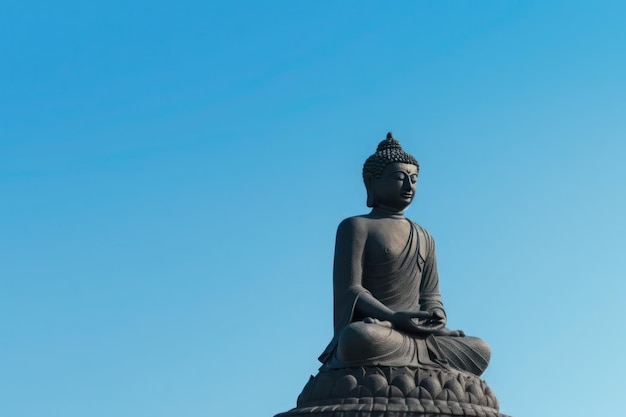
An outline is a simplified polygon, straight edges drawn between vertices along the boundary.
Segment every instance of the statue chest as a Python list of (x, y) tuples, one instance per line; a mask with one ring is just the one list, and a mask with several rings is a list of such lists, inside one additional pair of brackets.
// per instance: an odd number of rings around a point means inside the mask
[(410, 228), (410, 224), (402, 222), (403, 224), (382, 224), (387, 227), (381, 227), (371, 230), (365, 245), (364, 252), (364, 264), (374, 264), (389, 263), (402, 257), (410, 250), (415, 248), (414, 235)]

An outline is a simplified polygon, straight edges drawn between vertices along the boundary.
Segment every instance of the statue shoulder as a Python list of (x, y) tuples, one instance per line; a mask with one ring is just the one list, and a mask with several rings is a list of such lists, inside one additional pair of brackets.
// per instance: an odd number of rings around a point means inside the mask
[(423, 236), (425, 240), (434, 244), (434, 240), (433, 236), (429, 233), (427, 229), (410, 219), (408, 219), (418, 232), (419, 234)]
[(367, 233), (369, 221), (365, 216), (354, 216), (345, 219), (341, 221), (336, 232), (340, 233), (355, 234), (363, 233)]

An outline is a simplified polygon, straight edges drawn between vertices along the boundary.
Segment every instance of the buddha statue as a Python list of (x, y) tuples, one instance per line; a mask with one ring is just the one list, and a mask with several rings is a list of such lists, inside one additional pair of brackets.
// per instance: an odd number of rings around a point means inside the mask
[(399, 142), (389, 133), (375, 151), (366, 161), (363, 168), (363, 178), (367, 192), (367, 205), (373, 209), (369, 214), (347, 218), (339, 224), (336, 240), (333, 279), (334, 297), (334, 337), (319, 359), (323, 364), (322, 368), (334, 369), (365, 366), (415, 366), (450, 367), (480, 376), (486, 368), (490, 357), (490, 347), (481, 339), (465, 336), (464, 331), (446, 329), (446, 315), (440, 294), (434, 239), (425, 229), (404, 216), (404, 211), (414, 199), (420, 166), (414, 157), (403, 150)]
[(367, 192), (367, 205), (372, 208), (369, 214), (347, 218), (340, 223), (337, 230), (333, 276), (334, 308), (334, 336), (319, 358), (322, 363), (317, 376), (311, 376), (298, 398), (297, 407), (274, 417), (461, 417), (507, 417), (499, 412), (498, 399), (480, 376), (487, 367), (490, 357), (490, 347), (479, 338), (467, 336), (461, 330), (451, 330), (446, 327), (446, 315), (440, 292), (434, 239), (424, 228), (404, 216), (404, 211), (414, 200), (419, 170), (418, 160), (403, 150), (399, 142), (389, 133), (363, 166), (363, 178)]

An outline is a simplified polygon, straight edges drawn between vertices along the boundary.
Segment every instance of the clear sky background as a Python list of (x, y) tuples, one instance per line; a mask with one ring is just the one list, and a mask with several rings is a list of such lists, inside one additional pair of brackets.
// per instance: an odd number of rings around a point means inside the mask
[(502, 412), (518, 417), (617, 415), (622, 410), (626, 383), (626, 255), (626, 4), (621, 1), (347, 1), (179, 2), (110, 0), (106, 2), (4, 0), (0, 6), (0, 415), (4, 417), (270, 416), (292, 408), (308, 377), (318, 371), (317, 358), (332, 336), (332, 267), (335, 229), (342, 218), (367, 212), (360, 167), (390, 130), (421, 163), (417, 198), (406, 214), (432, 232), (437, 242), (441, 287), (451, 326), (488, 340), (493, 350), (492, 362), (484, 377), (498, 396)]

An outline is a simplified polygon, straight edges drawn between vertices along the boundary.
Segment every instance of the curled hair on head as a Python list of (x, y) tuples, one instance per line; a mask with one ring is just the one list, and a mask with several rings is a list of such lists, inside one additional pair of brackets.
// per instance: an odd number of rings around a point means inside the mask
[(380, 142), (375, 153), (366, 159), (363, 168), (363, 179), (366, 179), (367, 174), (371, 174), (373, 178), (379, 178), (387, 165), (391, 163), (405, 163), (415, 165), (419, 174), (419, 165), (415, 157), (405, 152), (402, 148), (398, 140), (394, 139), (391, 132), (389, 132), (384, 140)]

